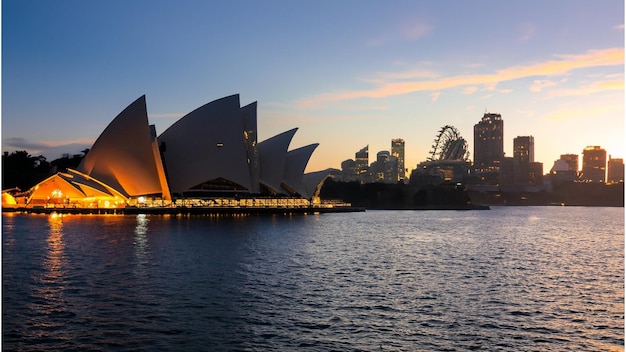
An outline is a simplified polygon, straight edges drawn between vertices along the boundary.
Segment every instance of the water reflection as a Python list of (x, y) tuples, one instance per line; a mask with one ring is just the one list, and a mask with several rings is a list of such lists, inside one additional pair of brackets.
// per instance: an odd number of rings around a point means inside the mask
[(3, 250), (3, 347), (7, 350), (199, 350), (253, 350), (274, 351), (307, 349), (322, 350), (529, 350), (576, 350), (581, 351), (624, 350), (624, 232), (623, 209), (506, 207), (478, 213), (375, 211), (363, 213), (294, 217), (252, 217), (242, 218), (171, 216), (65, 216), (59, 219), (41, 215), (15, 217), (13, 235), (16, 244)]
[(48, 216), (48, 235), (46, 239), (47, 248), (41, 264), (42, 272), (34, 277), (34, 282), (33, 293), (34, 291), (33, 309), (41, 315), (47, 315), (63, 306), (64, 304), (64, 292), (66, 289), (66, 271), (68, 270), (67, 259), (65, 253), (65, 245), (63, 239), (63, 219), (62, 215), (54, 213)]
[(15, 217), (15, 213), (3, 213), (2, 215), (3, 219), (2, 224), (2, 233), (7, 235), (3, 237), (3, 246), (4, 250), (11, 248), (15, 243), (15, 237), (13, 236), (15, 228), (13, 221), (15, 219), (11, 219), (11, 221), (6, 221), (8, 217), (13, 218)]
[[(142, 267), (148, 264), (148, 257), (147, 259), (149, 249), (147, 236), (149, 219), (145, 214), (138, 214), (136, 218), (136, 225), (134, 231), (134, 237), (133, 241), (135, 258), (138, 267)], [(139, 270), (135, 273), (140, 273), (144, 270)]]
[(48, 251), (43, 267), (47, 269), (49, 278), (55, 280), (63, 276), (64, 258), (63, 227), (63, 215), (54, 213), (48, 217), (49, 229), (49, 235), (47, 239)]

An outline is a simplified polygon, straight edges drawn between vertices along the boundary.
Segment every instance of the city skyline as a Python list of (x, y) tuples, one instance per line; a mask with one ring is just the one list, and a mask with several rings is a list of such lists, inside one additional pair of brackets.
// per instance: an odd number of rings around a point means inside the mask
[(513, 157), (513, 138), (534, 135), (536, 161), (544, 163), (544, 174), (562, 154), (581, 154), (586, 146), (599, 145), (615, 158), (624, 158), (624, 4), (620, 0), (595, 3), (586, 1), (518, 2), (503, 4), (496, 1), (441, 3), (395, 2), (393, 8), (382, 2), (300, 3), (223, 3), (188, 1), (186, 7), (167, 1), (105, 2), (73, 2), (3, 1), (2, 151), (25, 150), (52, 160), (64, 154), (77, 154), (94, 143), (98, 134), (121, 109), (140, 96), (147, 95), (149, 120), (160, 134), (192, 107), (230, 94), (241, 93), (242, 104), (258, 101), (260, 140), (299, 126), (293, 147), (319, 142), (306, 171), (336, 168), (366, 144), (372, 154), (388, 149), (391, 138), (405, 139), (405, 168), (410, 170), (427, 158), (436, 131), (443, 125), (454, 125), (472, 147), (474, 126), (486, 112), (499, 113), (504, 121), (504, 154)]
[[(577, 167), (576, 171), (582, 171), (583, 153), (589, 148), (598, 148), (607, 149), (602, 146), (585, 145), (581, 150), (580, 153), (565, 153), (559, 154), (559, 157), (548, 164), (542, 161), (536, 161), (543, 164), (544, 174), (550, 173), (549, 172), (555, 162), (564, 158), (562, 156), (575, 156), (577, 161), (576, 162)], [(528, 139), (532, 140), (533, 146), (531, 162), (535, 162), (534, 155), (534, 135), (528, 135), (526, 136), (517, 136), (512, 139), (511, 142), (514, 146), (512, 153), (504, 156), (508, 158), (512, 158), (515, 157), (515, 139)], [(624, 159), (620, 156), (613, 155), (606, 151), (607, 154), (607, 164), (610, 159), (608, 158), (610, 155), (612, 159)], [(379, 151), (372, 151), (374, 154), (386, 151), (391, 152), (393, 147), (392, 148), (377, 150)], [(477, 166), (473, 157), (470, 153), (470, 160), (473, 164), (473, 168), (477, 168)], [(359, 154), (364, 149), (369, 148), (369, 142), (367, 145), (354, 153), (355, 154)], [(410, 173), (415, 167), (408, 168), (407, 173)], [(402, 140), (403, 138), (392, 138), (392, 145), (395, 139)], [(348, 157), (343, 161), (351, 160), (349, 159), (355, 160), (354, 158)], [(418, 162), (419, 163), (427, 161), (427, 158)], [(474, 146), (468, 146), (471, 150)], [(507, 144), (505, 140), (503, 144)], [(340, 167), (336, 169), (341, 169), (341, 165)], [(489, 113), (485, 114), (489, 116)], [(375, 157), (373, 161), (375, 161)]]

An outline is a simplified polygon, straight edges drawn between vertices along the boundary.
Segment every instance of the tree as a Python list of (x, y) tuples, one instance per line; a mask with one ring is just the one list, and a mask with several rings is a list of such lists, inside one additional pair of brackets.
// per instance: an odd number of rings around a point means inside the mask
[(50, 175), (50, 166), (45, 157), (40, 155), (35, 157), (31, 156), (25, 151), (17, 151), (12, 153), (4, 152), (2, 158), (2, 189), (17, 187), (23, 190), (30, 188)]

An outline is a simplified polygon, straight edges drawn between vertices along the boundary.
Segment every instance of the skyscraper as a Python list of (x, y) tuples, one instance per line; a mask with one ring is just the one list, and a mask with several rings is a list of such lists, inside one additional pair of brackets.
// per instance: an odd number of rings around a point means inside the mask
[(405, 168), (405, 140), (398, 138), (391, 140), (391, 155), (397, 158), (397, 164), (398, 172), (397, 170), (398, 177), (398, 181), (405, 182), (406, 177)]
[(540, 177), (542, 172), (542, 164), (534, 162), (534, 136), (519, 136), (514, 138), (513, 145), (514, 179), (516, 183), (523, 184), (532, 183), (536, 183)]
[(499, 171), (501, 162), (504, 157), (503, 144), (503, 121), (500, 114), (490, 113), (485, 113), (480, 122), (474, 126), (474, 169), (479, 172)]
[(591, 182), (605, 182), (606, 162), (606, 150), (601, 148), (600, 146), (587, 146), (583, 151), (583, 158), (581, 179)]
[(518, 160), (522, 164), (528, 164), (534, 162), (534, 136), (519, 136), (514, 139), (514, 146), (513, 157)]
[(355, 153), (356, 171), (357, 176), (361, 182), (370, 182), (366, 179), (369, 171), (369, 144), (357, 152)]
[(622, 158), (612, 158), (609, 154), (608, 167), (607, 174), (608, 172), (607, 181), (609, 183), (618, 183), (624, 181), (624, 163)]

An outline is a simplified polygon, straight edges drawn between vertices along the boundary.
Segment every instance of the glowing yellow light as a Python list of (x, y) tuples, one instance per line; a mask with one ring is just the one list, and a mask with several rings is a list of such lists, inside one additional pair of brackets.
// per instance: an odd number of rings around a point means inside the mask
[(61, 190), (57, 188), (58, 189), (54, 189), (51, 193), (51, 196), (54, 198), (61, 198), (63, 195)]

